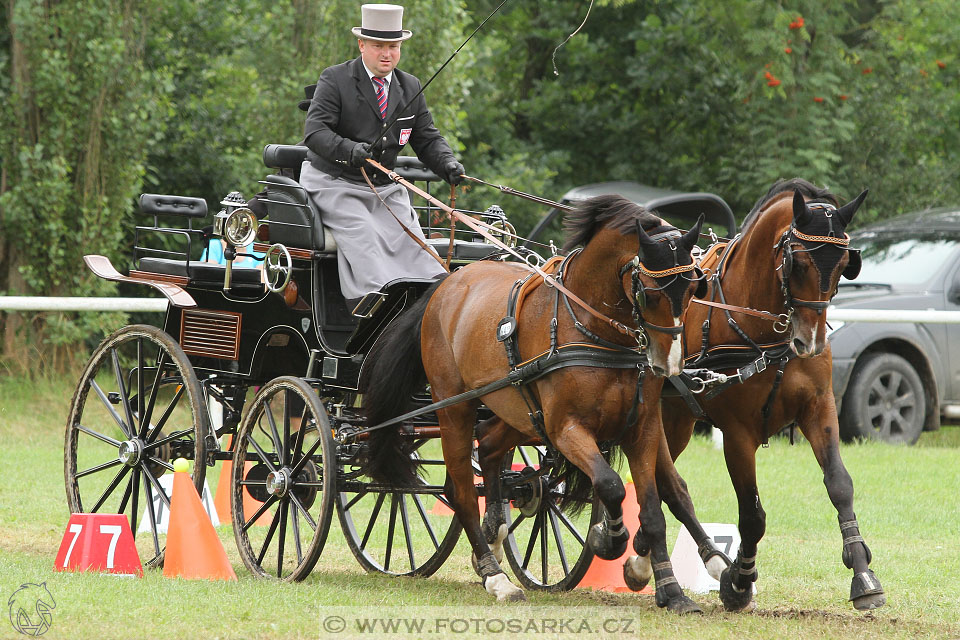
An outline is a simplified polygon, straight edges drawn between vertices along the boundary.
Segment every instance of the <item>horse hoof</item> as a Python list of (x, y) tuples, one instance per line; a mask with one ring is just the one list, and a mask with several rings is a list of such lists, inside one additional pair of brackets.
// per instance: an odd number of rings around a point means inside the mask
[(868, 569), (865, 571), (854, 575), (851, 585), (851, 591), (850, 598), (856, 610), (870, 610), (878, 608), (884, 605), (886, 601), (885, 595), (881, 585), (872, 570)]
[(753, 602), (752, 586), (742, 590), (737, 589), (733, 583), (731, 567), (724, 570), (720, 577), (720, 597), (726, 611), (732, 612), (743, 611), (747, 609)]
[(504, 573), (499, 573), (484, 579), (483, 586), (488, 593), (495, 596), (498, 602), (503, 602), (526, 601), (524, 591), (512, 584)]
[(665, 607), (667, 610), (680, 615), (696, 613), (700, 614), (704, 613), (697, 603), (685, 595), (681, 595), (670, 600), (666, 603)]
[(886, 598), (884, 593), (877, 594), (865, 595), (853, 600), (853, 604), (856, 610), (865, 611), (876, 609), (886, 605)]
[(587, 543), (596, 556), (604, 560), (614, 560), (622, 556), (626, 549), (629, 539), (629, 533), (624, 527), (624, 534), (615, 536), (610, 534), (605, 522), (600, 522), (592, 526), (589, 531), (587, 539)]
[(652, 566), (648, 556), (631, 556), (624, 562), (623, 569), (623, 576), (626, 586), (633, 591), (640, 591), (648, 584), (653, 574)]

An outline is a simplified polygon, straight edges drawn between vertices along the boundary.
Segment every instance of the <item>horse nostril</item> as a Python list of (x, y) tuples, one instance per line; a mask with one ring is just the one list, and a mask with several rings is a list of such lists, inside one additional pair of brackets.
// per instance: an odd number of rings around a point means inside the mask
[(797, 353), (801, 353), (804, 352), (806, 346), (804, 342), (798, 338), (795, 338), (793, 341), (794, 348)]
[(655, 376), (662, 377), (664, 377), (666, 372), (663, 368), (652, 364), (651, 369)]

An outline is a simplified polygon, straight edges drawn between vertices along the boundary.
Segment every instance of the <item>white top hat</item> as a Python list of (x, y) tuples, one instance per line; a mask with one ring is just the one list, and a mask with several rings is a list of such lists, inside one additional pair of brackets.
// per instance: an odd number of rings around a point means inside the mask
[(399, 5), (387, 4), (363, 4), (361, 8), (362, 20), (362, 27), (353, 27), (352, 32), (358, 38), (381, 41), (396, 41), (405, 40), (413, 36), (411, 31), (402, 29), (402, 23), (403, 7)]

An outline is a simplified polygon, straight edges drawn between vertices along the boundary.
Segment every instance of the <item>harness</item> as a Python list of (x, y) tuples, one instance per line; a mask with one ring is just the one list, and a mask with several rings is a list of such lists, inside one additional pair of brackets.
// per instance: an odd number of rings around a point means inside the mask
[[(813, 252), (827, 244), (849, 249), (849, 237), (845, 232), (841, 238), (834, 229), (833, 217), (836, 207), (830, 203), (806, 203), (809, 209), (823, 212), (828, 222), (828, 234), (814, 236), (799, 231), (793, 221), (773, 246), (774, 253), (782, 251), (782, 262), (777, 268), (781, 273), (781, 286), (786, 312), (779, 314), (727, 304), (721, 284), (721, 277), (740, 239), (739, 235), (722, 249), (714, 276), (716, 283), (711, 301), (694, 299), (693, 302), (712, 307), (702, 327), (701, 351), (684, 359), (695, 369), (684, 369), (684, 373), (670, 380), (695, 417), (699, 419), (710, 419), (694, 394), (703, 392), (706, 399), (714, 398), (732, 385), (741, 383), (772, 366), (777, 367), (774, 382), (761, 410), (764, 438), (762, 444), (768, 446), (767, 429), (772, 408), (783, 377), (786, 365), (796, 356), (787, 340), (759, 345), (741, 328), (730, 312), (735, 312), (773, 321), (776, 333), (786, 333), (796, 307), (814, 308), (821, 315), (829, 304), (829, 300), (807, 300), (794, 297), (790, 289), (790, 275), (792, 271), (794, 251)], [(708, 339), (713, 308), (722, 309), (729, 326), (745, 344), (710, 346)], [(804, 249), (795, 249), (790, 245), (793, 237), (804, 245)], [(736, 373), (715, 375), (716, 370), (735, 369)], [(791, 445), (793, 442), (793, 424), (791, 424)], [(707, 252), (712, 258), (717, 252)]]

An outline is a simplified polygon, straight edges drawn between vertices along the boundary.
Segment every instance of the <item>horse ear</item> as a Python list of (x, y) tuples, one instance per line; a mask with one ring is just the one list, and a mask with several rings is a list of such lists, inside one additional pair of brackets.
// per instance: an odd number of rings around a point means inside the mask
[(864, 189), (857, 198), (838, 209), (837, 215), (843, 223), (845, 228), (849, 224), (853, 216), (862, 204), (868, 193), (868, 189)]
[(860, 250), (854, 249), (848, 250), (849, 259), (848, 264), (842, 273), (842, 276), (850, 280), (855, 279), (860, 273), (862, 265), (862, 259), (860, 254)]
[(701, 213), (695, 225), (685, 234), (681, 237), (681, 245), (690, 251), (697, 244), (704, 219), (704, 214)]
[(795, 188), (793, 202), (793, 215), (796, 227), (804, 227), (810, 220), (811, 215), (806, 206), (806, 203), (803, 196), (799, 190)]
[(642, 227), (642, 223), (637, 219), (636, 225), (639, 242), (641, 246), (652, 246), (656, 244), (656, 242), (652, 240)]

